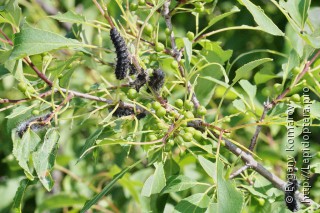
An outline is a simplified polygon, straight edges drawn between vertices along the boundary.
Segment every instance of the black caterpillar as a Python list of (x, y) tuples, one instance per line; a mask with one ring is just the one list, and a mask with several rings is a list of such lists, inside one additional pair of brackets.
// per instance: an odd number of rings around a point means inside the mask
[(135, 66), (133, 66), (135, 65), (131, 63), (129, 64), (129, 68), (130, 72), (129, 70), (129, 75), (133, 75), (137, 73), (137, 70)]
[(161, 69), (157, 69), (153, 71), (153, 75), (149, 78), (148, 84), (151, 89), (155, 92), (159, 92), (159, 91), (162, 87), (164, 83), (165, 78), (165, 74)]
[(145, 85), (147, 81), (147, 72), (145, 70), (141, 69), (141, 71), (137, 76), (134, 82), (131, 83), (131, 87), (133, 85), (138, 92), (139, 92), (141, 87)]
[(285, 200), (287, 208), (293, 212), (295, 212), (299, 210), (298, 202), (296, 197), (295, 192), (298, 190), (299, 184), (297, 180), (297, 179), (293, 178), (295, 179), (289, 179), (287, 184), (285, 188)]
[(17, 127), (16, 131), (19, 137), (22, 138), (24, 134), (28, 129), (29, 128), (32, 130), (36, 132), (41, 130), (47, 125), (43, 123), (50, 115), (50, 113), (45, 115), (36, 117), (32, 117), (29, 119), (25, 121), (20, 123)]
[(114, 45), (117, 56), (117, 61), (115, 70), (115, 74), (117, 79), (120, 80), (124, 79), (127, 75), (127, 72), (129, 68), (130, 63), (129, 58), (128, 50), (125, 42), (123, 38), (115, 27), (113, 27), (110, 31), (110, 35), (113, 45)]
[[(120, 117), (126, 116), (133, 115), (135, 114), (133, 108), (126, 107), (120, 106), (114, 111), (113, 116)], [(136, 114), (137, 119), (140, 119), (145, 117), (147, 115), (143, 112), (141, 112)], [(110, 106), (109, 111), (111, 111), (115, 108), (113, 107), (111, 107)]]

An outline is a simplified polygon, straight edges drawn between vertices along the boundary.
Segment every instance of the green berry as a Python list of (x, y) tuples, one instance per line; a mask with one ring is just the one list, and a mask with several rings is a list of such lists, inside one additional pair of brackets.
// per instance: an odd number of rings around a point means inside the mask
[(153, 61), (157, 61), (158, 59), (158, 55), (156, 54), (151, 54), (150, 56), (150, 60)]
[(194, 134), (194, 133), (196, 130), (192, 127), (188, 127), (184, 129), (186, 130), (185, 131), (189, 133)]
[(151, 103), (147, 103), (146, 107), (147, 109), (151, 109), (152, 105)]
[(195, 130), (193, 136), (195, 140), (200, 141), (202, 138), (202, 132), (198, 130)]
[(169, 139), (167, 143), (172, 147), (174, 146), (175, 142), (173, 139)]
[(28, 85), (23, 82), (20, 82), (18, 85), (18, 87), (19, 91), (24, 92), (22, 93), (26, 92), (28, 86), (26, 86)]
[(140, 6), (144, 6), (146, 4), (145, 0), (139, 0), (138, 3)]
[(193, 41), (194, 37), (195, 37), (194, 33), (189, 31), (187, 34), (187, 39), (188, 37), (189, 41)]
[(203, 106), (199, 106), (197, 109), (197, 114), (201, 116), (202, 116), (206, 115), (207, 111), (205, 107)]
[(130, 3), (130, 10), (132, 11), (136, 11), (138, 9), (138, 5), (135, 3)]
[(154, 110), (158, 110), (161, 106), (162, 107), (160, 103), (158, 102), (154, 102), (152, 103), (152, 107)]
[(274, 88), (276, 91), (277, 92), (281, 92), (282, 88), (282, 85), (278, 83), (276, 83), (275, 85), (274, 83)]
[(150, 36), (152, 34), (153, 30), (153, 26), (150, 24), (146, 24), (145, 29), (145, 33)]
[(184, 114), (185, 118), (189, 119), (193, 119), (194, 117), (193, 113), (190, 111), (186, 111)]
[(320, 159), (320, 151), (318, 152), (317, 152), (316, 156), (318, 156), (316, 157)]
[(164, 130), (167, 129), (167, 125), (162, 122), (158, 122), (157, 125), (157, 126), (160, 130)]
[(157, 140), (157, 136), (154, 134), (149, 134), (148, 137), (149, 142), (150, 141), (154, 141)]
[(32, 113), (34, 115), (39, 115), (40, 113), (40, 111), (38, 110), (33, 110)]
[(191, 133), (187, 132), (183, 134), (182, 137), (185, 142), (189, 142), (192, 141), (193, 137), (193, 135)]
[(171, 68), (176, 69), (178, 69), (179, 65), (179, 63), (175, 60), (173, 60), (170, 65), (171, 65)]
[(299, 94), (295, 94), (291, 96), (290, 100), (294, 102), (300, 102), (300, 98), (301, 98)]
[(155, 45), (155, 48), (156, 52), (162, 52), (164, 49), (165, 48), (163, 44), (159, 42), (158, 41)]
[(171, 33), (171, 30), (168, 28), (165, 29), (165, 33), (168, 37)]
[(131, 100), (136, 99), (138, 95), (137, 91), (135, 89), (131, 88), (130, 88), (127, 93), (127, 97)]
[(296, 75), (300, 73), (300, 68), (299, 67), (295, 67), (292, 71), (293, 74)]
[(195, 5), (195, 11), (199, 13), (202, 13), (204, 11), (204, 7), (203, 4), (199, 3), (201, 2), (196, 2)]
[(166, 112), (166, 109), (164, 107), (160, 107), (160, 108), (156, 110), (156, 115), (161, 118), (161, 117), (165, 116)]
[(192, 110), (194, 105), (193, 104), (190, 100), (186, 100), (184, 103), (184, 108), (187, 110)]
[(260, 206), (264, 206), (265, 202), (265, 199), (261, 198), (259, 198), (257, 199)]
[(179, 99), (178, 98), (175, 102), (175, 106), (180, 109), (182, 108), (183, 104), (183, 100)]

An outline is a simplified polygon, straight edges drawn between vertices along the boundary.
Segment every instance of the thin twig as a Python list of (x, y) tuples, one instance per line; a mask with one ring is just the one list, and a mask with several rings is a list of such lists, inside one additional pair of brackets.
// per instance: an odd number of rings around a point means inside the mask
[[(259, 122), (262, 122), (264, 119), (268, 111), (277, 105), (279, 101), (283, 99), (291, 90), (291, 87), (287, 87), (275, 100), (273, 100), (270, 104), (268, 100), (264, 105), (264, 109), (260, 119)], [(298, 75), (293, 84), (294, 85), (296, 85), (301, 79), (308, 71), (312, 63), (319, 57), (320, 53), (320, 51), (318, 51), (312, 58), (311, 60), (306, 63), (302, 72)], [(257, 142), (257, 139), (262, 127), (259, 124), (256, 128), (255, 132), (251, 140), (250, 147), (249, 145), (249, 150), (253, 151), (254, 148)]]

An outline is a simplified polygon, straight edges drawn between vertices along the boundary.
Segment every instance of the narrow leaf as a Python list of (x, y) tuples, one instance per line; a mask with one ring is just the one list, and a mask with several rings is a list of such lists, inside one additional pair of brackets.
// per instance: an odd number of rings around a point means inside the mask
[(16, 192), (13, 202), (13, 207), (12, 205), (13, 210), (17, 213), (21, 213), (22, 211), (22, 203), (25, 192), (27, 188), (32, 182), (30, 180), (26, 179), (22, 179), (20, 182), (20, 184)]
[(270, 58), (263, 58), (258, 60), (252, 61), (244, 65), (235, 71), (236, 73), (236, 75), (234, 79), (233, 78), (233, 83), (237, 82), (238, 81), (243, 78), (248, 78), (248, 76), (249, 72), (260, 65), (265, 63), (267, 62), (274, 61)]
[(237, 0), (241, 3), (249, 10), (253, 17), (256, 23), (266, 32), (276, 36), (283, 36), (284, 34), (273, 22), (264, 12), (261, 8), (253, 4), (251, 1), (247, 0)]
[(98, 129), (91, 135), (89, 137), (86, 141), (82, 149), (80, 157), (77, 161), (77, 163), (87, 155), (86, 151), (96, 143), (96, 141), (104, 129), (105, 128), (100, 128)]
[(280, 0), (279, 4), (282, 7), (289, 13), (291, 18), (295, 21), (296, 25), (297, 23), (302, 30), (303, 28), (308, 16), (308, 11), (310, 7), (311, 1), (312, 0), (290, 0), (286, 1)]

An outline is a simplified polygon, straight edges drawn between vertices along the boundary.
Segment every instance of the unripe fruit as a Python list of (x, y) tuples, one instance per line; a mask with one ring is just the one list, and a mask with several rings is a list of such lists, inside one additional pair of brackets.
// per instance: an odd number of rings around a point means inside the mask
[(152, 34), (153, 30), (153, 26), (150, 24), (146, 24), (145, 29), (145, 33), (150, 36)]
[(158, 128), (162, 130), (168, 129), (167, 128), (167, 126), (162, 122), (158, 122), (157, 125)]
[(169, 139), (167, 143), (172, 147), (174, 146), (175, 142), (173, 139)]
[(166, 109), (164, 107), (160, 107), (160, 108), (156, 110), (156, 115), (161, 118), (161, 117), (165, 116), (166, 112)]
[(140, 6), (144, 6), (146, 4), (145, 0), (139, 0), (138, 3)]
[(301, 98), (299, 94), (295, 94), (291, 96), (290, 99), (291, 101), (296, 102), (300, 102), (300, 98)]
[(135, 3), (130, 3), (130, 10), (132, 11), (136, 11), (138, 9), (138, 5)]
[(127, 97), (131, 100), (136, 99), (138, 95), (137, 91), (135, 89), (131, 88), (130, 88), (127, 93)]
[(191, 133), (187, 132), (183, 134), (182, 137), (185, 142), (189, 142), (192, 141), (193, 137)]
[(203, 106), (199, 106), (197, 110), (197, 114), (201, 116), (202, 116), (206, 115), (207, 111), (205, 107)]
[(190, 111), (186, 111), (184, 114), (185, 118), (189, 119), (193, 119), (194, 117), (193, 113)]
[(175, 60), (174, 59), (171, 63), (171, 68), (176, 69), (178, 69), (179, 65), (177, 61)]
[(171, 30), (168, 28), (165, 29), (165, 33), (168, 37), (171, 33)]
[(259, 198), (257, 199), (260, 206), (264, 206), (265, 202), (265, 199), (261, 198)]
[(293, 74), (296, 75), (300, 73), (300, 68), (298, 67), (294, 67), (294, 69), (292, 71)]
[(157, 140), (157, 136), (154, 134), (149, 134), (148, 137), (149, 142), (150, 141), (154, 141)]
[(157, 54), (151, 54), (150, 56), (150, 60), (153, 61), (157, 61), (158, 59), (158, 58)]
[(195, 140), (200, 141), (202, 138), (202, 132), (198, 130), (195, 130), (193, 136)]
[(23, 83), (25, 82), (20, 82), (18, 85), (18, 87), (19, 91), (24, 92), (22, 93), (26, 92), (27, 88), (27, 84)]
[(279, 93), (282, 91), (282, 85), (278, 83), (275, 83), (277, 84), (273, 84), (275, 85), (273, 86), (276, 92)]
[(196, 130), (192, 127), (188, 127), (184, 129), (186, 130), (185, 131), (189, 133), (194, 134), (194, 133)]
[(184, 108), (187, 110), (192, 110), (194, 105), (193, 104), (190, 100), (186, 100), (184, 103)]
[(152, 108), (155, 110), (160, 109), (158, 108), (162, 107), (160, 103), (158, 102), (153, 102), (152, 104)]
[(156, 52), (162, 52), (165, 48), (163, 44), (159, 42), (158, 41), (155, 45), (155, 48)]
[(195, 37), (194, 33), (189, 31), (187, 34), (187, 39), (188, 37), (189, 41), (193, 41), (194, 37)]
[(180, 109), (182, 108), (183, 104), (183, 100), (179, 99), (178, 98), (175, 102), (175, 106)]
[(33, 110), (32, 113), (34, 115), (39, 115), (40, 113), (40, 111), (38, 110)]

